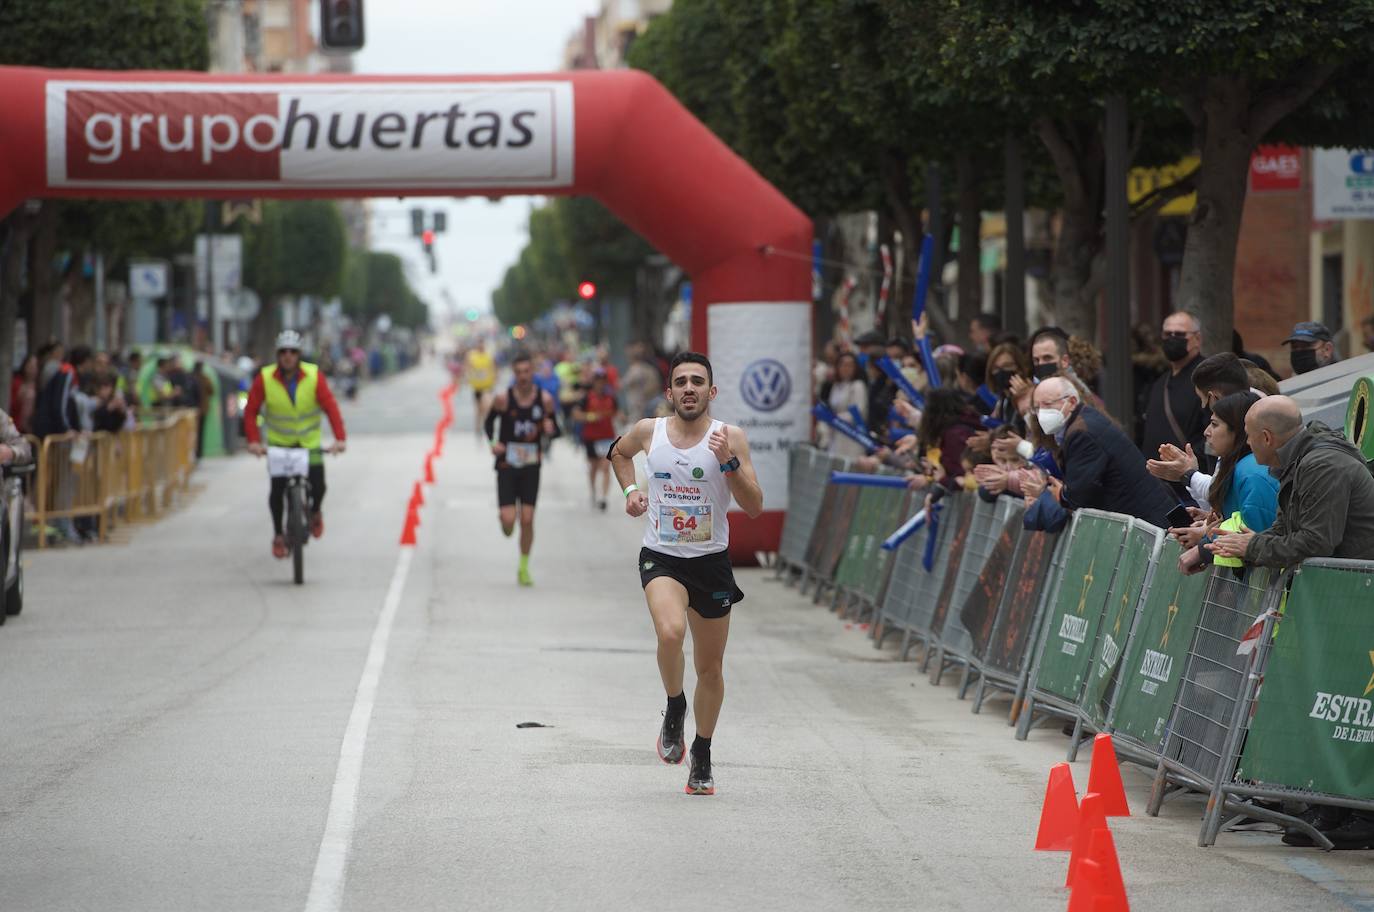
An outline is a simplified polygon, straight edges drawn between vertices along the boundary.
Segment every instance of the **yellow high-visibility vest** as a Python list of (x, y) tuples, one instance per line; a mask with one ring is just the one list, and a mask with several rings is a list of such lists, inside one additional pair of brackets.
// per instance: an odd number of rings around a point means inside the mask
[(313, 450), (321, 449), (321, 426), (322, 416), (317, 397), (318, 365), (301, 361), (294, 403), (284, 383), (275, 377), (278, 367), (274, 364), (262, 368), (261, 375), (265, 393), (260, 423), (266, 432), (267, 443), (272, 446), (301, 447)]

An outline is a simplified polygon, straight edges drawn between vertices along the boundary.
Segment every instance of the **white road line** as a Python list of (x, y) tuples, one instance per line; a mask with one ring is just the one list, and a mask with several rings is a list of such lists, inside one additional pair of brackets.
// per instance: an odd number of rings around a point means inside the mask
[(414, 548), (404, 546), (400, 551), (383, 607), (376, 624), (341, 747), (328, 814), (305, 908), (307, 912), (338, 912), (341, 908), (349, 854), (354, 832), (358, 794), (367, 737), (391, 632), (409, 571)]

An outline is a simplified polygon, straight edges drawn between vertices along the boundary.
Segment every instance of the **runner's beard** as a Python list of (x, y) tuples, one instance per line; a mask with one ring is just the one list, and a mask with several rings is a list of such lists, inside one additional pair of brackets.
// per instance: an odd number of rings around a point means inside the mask
[(687, 421), (691, 421), (702, 416), (706, 412), (707, 406), (707, 400), (698, 397), (692, 404), (690, 408), (684, 407), (680, 399), (675, 399), (673, 403), (674, 412), (680, 420)]

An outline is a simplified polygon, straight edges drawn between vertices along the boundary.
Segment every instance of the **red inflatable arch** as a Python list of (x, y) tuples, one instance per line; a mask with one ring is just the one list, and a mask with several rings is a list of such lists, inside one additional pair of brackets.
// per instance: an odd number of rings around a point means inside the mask
[(787, 496), (787, 449), (810, 436), (810, 221), (714, 136), (653, 79), (635, 70), (476, 77), (262, 76), (159, 72), (68, 71), (0, 67), (0, 97), (7, 99), (0, 123), (0, 217), (29, 197), (211, 197), (215, 198), (558, 194), (594, 196), (691, 275), (694, 285), (693, 346), (711, 354), (719, 393), (714, 413), (749, 430), (769, 510), (756, 522), (732, 515), (732, 550), (738, 558), (777, 548)]

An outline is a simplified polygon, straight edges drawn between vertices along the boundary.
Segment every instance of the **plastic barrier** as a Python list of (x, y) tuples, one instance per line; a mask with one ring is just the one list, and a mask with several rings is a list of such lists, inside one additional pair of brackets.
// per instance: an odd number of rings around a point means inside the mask
[(88, 518), (94, 520), (98, 539), (105, 541), (111, 521), (119, 517), (130, 521), (158, 515), (171, 505), (177, 492), (186, 488), (195, 464), (195, 449), (198, 421), (195, 410), (179, 410), (116, 434), (103, 432), (55, 434), (35, 443), (36, 469), (33, 484), (33, 508), (28, 515), (36, 523), (39, 548), (46, 547), (53, 522)]
[(958, 573), (949, 592), (949, 600), (943, 600), (932, 623), (932, 632), (938, 637), (934, 667), (931, 672), (932, 683), (939, 684), (945, 671), (956, 666), (963, 666), (959, 692), (961, 700), (966, 694), (971, 680), (969, 663), (973, 648), (971, 637), (960, 617), (960, 611), (969, 598), (994, 550), (1007, 520), (1018, 504), (1010, 498), (999, 498), (991, 504), (976, 495), (965, 495), (975, 502), (973, 516)]

